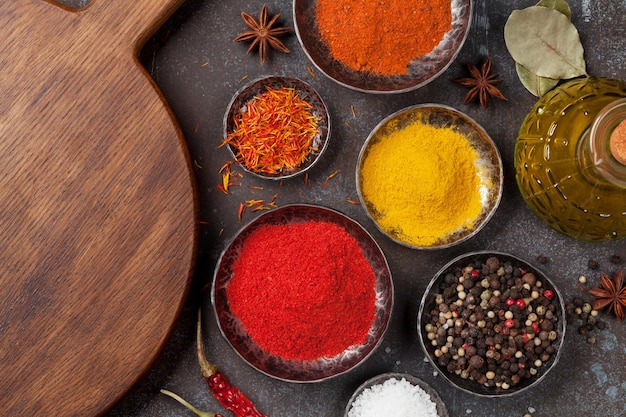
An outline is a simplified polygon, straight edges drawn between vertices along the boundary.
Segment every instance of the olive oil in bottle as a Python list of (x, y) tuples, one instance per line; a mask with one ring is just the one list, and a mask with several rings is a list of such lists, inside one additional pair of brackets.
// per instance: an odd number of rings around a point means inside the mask
[(626, 83), (619, 80), (590, 77), (569, 81), (551, 91), (538, 101), (521, 125), (515, 147), (515, 166), (517, 183), (523, 198), (536, 215), (556, 230), (568, 236), (582, 240), (599, 241), (626, 238), (626, 138), (626, 102)]

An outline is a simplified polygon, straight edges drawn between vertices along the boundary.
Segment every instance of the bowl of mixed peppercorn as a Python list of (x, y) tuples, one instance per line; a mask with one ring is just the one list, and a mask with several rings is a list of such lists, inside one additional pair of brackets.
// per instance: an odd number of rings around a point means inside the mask
[(281, 76), (270, 76), (254, 80), (235, 93), (229, 104), (223, 121), (224, 137), (221, 146), (227, 146), (238, 163), (247, 171), (260, 177), (278, 180), (288, 178), (305, 172), (315, 164), (327, 146), (330, 132), (330, 118), (325, 103), (315, 89), (305, 82), (297, 78)]
[(434, 367), (453, 385), (467, 392), (486, 397), (501, 397), (515, 395), (539, 384), (556, 365), (559, 359), (566, 329), (565, 306), (561, 294), (545, 274), (525, 261), (510, 254), (495, 252), (474, 252), (459, 256), (447, 264), (434, 276), (422, 298), (418, 315), (418, 333), (423, 350)]

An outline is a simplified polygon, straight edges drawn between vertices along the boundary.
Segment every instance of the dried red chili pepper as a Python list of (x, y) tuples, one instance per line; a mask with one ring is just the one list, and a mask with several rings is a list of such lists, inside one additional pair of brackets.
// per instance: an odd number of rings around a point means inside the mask
[(197, 348), (198, 360), (202, 376), (205, 380), (212, 394), (220, 403), (223, 406), (230, 411), (237, 417), (267, 417), (258, 410), (249, 398), (236, 387), (230, 384), (226, 376), (213, 364), (208, 361), (204, 353), (201, 328), (201, 314), (199, 313), (197, 328)]

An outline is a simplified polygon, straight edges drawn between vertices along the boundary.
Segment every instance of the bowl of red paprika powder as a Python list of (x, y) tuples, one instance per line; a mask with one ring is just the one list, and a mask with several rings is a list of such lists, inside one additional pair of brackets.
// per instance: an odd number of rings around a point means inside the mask
[(327, 146), (331, 127), (331, 120), (326, 106), (321, 97), (313, 87), (298, 78), (282, 76), (270, 76), (256, 79), (235, 93), (229, 104), (223, 121), (224, 139), (221, 146), (227, 146), (237, 162), (248, 172), (260, 177), (277, 180), (288, 178), (304, 173), (316, 163)]
[(447, 69), (457, 56), (468, 35), (473, 11), (472, 0), (433, 0), (413, 2), (394, 0), (385, 2), (354, 0), (343, 1), (327, 0), (293, 0), (293, 13), (296, 36), (309, 60), (324, 74), (341, 85), (355, 90), (372, 93), (400, 93), (418, 88), (432, 81)]
[(215, 272), (211, 296), (212, 304), (221, 333), (237, 353), (250, 365), (263, 373), (281, 380), (300, 383), (321, 381), (349, 371), (369, 357), (378, 346), (389, 324), (393, 305), (393, 285), (389, 268), (383, 252), (368, 232), (352, 219), (336, 211), (319, 206), (298, 204), (285, 206), (265, 213), (242, 228), (220, 257)]
[(557, 365), (562, 351), (566, 328), (566, 312), (562, 294), (546, 274), (526, 261), (511, 254), (493, 251), (478, 251), (460, 255), (443, 266), (432, 279), (423, 295), (418, 314), (418, 333), (423, 351), (436, 370), (452, 385), (466, 392), (483, 397), (510, 397), (537, 387)]

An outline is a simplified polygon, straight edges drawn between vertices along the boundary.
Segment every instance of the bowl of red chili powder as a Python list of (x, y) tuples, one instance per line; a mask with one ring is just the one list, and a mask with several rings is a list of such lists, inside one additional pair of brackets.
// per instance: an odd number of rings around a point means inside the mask
[(334, 210), (314, 205), (289, 205), (265, 213), (244, 227), (223, 252), (216, 267), (211, 297), (213, 307), (221, 333), (238, 354), (251, 366), (272, 377), (291, 382), (318, 382), (349, 371), (364, 361), (378, 346), (388, 326), (393, 306), (393, 285), (389, 268), (383, 252), (367, 231), (352, 219)]
[(310, 61), (324, 74), (343, 86), (360, 91), (372, 93), (400, 93), (418, 88), (432, 81), (447, 69), (457, 56), (467, 37), (472, 17), (473, 8), (471, 0), (393, 0), (382, 2), (371, 0), (294, 0), (293, 9), (296, 36)]
[(331, 122), (325, 103), (315, 89), (300, 79), (282, 76), (270, 76), (254, 80), (235, 93), (229, 104), (223, 121), (224, 139), (221, 146), (227, 146), (238, 163), (247, 171), (260, 177), (278, 180), (287, 178), (303, 173), (314, 165), (327, 147)]

